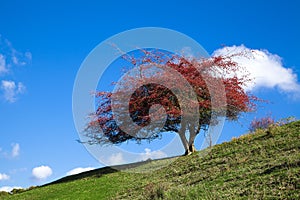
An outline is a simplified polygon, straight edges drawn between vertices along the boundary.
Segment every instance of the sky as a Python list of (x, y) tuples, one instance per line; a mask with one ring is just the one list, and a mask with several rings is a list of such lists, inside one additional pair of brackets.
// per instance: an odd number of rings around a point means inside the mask
[[(67, 1), (19, 1), (13, 0), (0, 2), (0, 190), (8, 191), (14, 187), (26, 188), (32, 185), (40, 185), (57, 179), (64, 176), (104, 166), (88, 152), (84, 146), (76, 141), (79, 137), (73, 120), (72, 99), (73, 88), (77, 73), (82, 63), (89, 53), (101, 42), (114, 35), (127, 30), (144, 27), (158, 27), (171, 29), (182, 33), (194, 39), (211, 55), (222, 55), (228, 50), (235, 52), (241, 50), (252, 52), (255, 58), (251, 61), (236, 60), (245, 66), (256, 80), (256, 84), (245, 88), (262, 99), (268, 100), (269, 104), (260, 104), (256, 112), (242, 116), (238, 122), (226, 122), (218, 142), (228, 141), (246, 132), (253, 117), (271, 115), (277, 119), (292, 116), (300, 119), (300, 94), (299, 90), (300, 62), (299, 52), (300, 18), (298, 1), (196, 1), (123, 1), (77, 1), (71, 3)], [(142, 153), (140, 158), (145, 159), (149, 157), (156, 158), (169, 155), (162, 151), (151, 149), (151, 145), (138, 146)], [(112, 165), (125, 160), (121, 154), (115, 154), (107, 159)]]

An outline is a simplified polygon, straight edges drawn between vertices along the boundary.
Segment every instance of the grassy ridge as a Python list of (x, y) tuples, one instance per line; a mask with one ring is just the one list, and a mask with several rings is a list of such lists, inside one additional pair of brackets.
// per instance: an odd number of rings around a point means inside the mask
[(0, 199), (75, 199), (300, 199), (300, 120), (280, 127), (273, 127), (266, 130), (259, 130), (255, 133), (244, 135), (229, 142), (214, 146), (212, 149), (195, 153), (189, 156), (141, 163), (135, 168), (136, 170), (143, 169), (152, 168), (166, 162), (170, 162), (170, 164), (156, 171), (149, 173), (131, 173), (124, 171), (119, 171), (109, 168), (104, 168), (64, 178), (46, 186), (42, 187), (38, 187), (18, 194), (10, 195), (0, 195)]

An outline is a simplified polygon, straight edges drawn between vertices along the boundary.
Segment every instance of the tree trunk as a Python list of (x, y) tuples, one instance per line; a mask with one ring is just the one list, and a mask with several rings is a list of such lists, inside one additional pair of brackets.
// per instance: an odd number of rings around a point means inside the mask
[(190, 135), (189, 140), (189, 152), (192, 153), (196, 151), (194, 144), (194, 143), (196, 136), (197, 132), (196, 134), (195, 126), (191, 124), (189, 126), (189, 131)]
[(187, 126), (186, 123), (182, 123), (182, 126), (180, 130), (179, 129), (179, 134), (184, 147), (185, 151), (184, 155), (189, 155), (196, 151), (196, 149), (194, 145), (194, 142), (198, 132), (199, 132), (200, 128), (200, 124), (199, 126), (196, 130), (195, 125), (191, 124), (188, 125), (189, 135), (189, 139), (188, 141), (185, 134)]
[(184, 154), (184, 156), (191, 155), (192, 153), (192, 151), (191, 153), (189, 149), (187, 149)]
[(190, 146), (189, 144), (189, 151), (192, 153), (196, 152), (196, 149), (193, 142)]
[(184, 123), (182, 123), (182, 126), (180, 130), (179, 131), (179, 135), (185, 150), (184, 156), (185, 155), (189, 155), (191, 154), (189, 146), (189, 143), (187, 139), (186, 138), (185, 131), (186, 133), (186, 124)]
[(179, 134), (183, 145), (185, 150), (184, 156), (185, 155), (187, 155), (191, 154), (188, 142), (185, 136), (186, 135), (180, 134)]

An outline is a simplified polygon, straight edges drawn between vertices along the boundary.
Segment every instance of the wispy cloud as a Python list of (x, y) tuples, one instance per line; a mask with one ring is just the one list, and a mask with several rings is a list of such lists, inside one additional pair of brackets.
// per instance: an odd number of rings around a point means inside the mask
[(10, 176), (6, 174), (2, 173), (4, 174), (0, 173), (0, 181), (3, 181), (11, 179), (10, 178)]
[(1, 148), (0, 149), (0, 153), (1, 153), (0, 155), (4, 156), (4, 158), (8, 158), (9, 159), (18, 157), (20, 154), (20, 145), (17, 143), (12, 143), (11, 146), (12, 147), (11, 151), (6, 151)]
[(8, 72), (8, 70), (6, 66), (6, 61), (4, 55), (0, 54), (0, 75)]
[(248, 58), (242, 56), (233, 58), (233, 61), (237, 62), (241, 66), (245, 68), (250, 74), (250, 78), (254, 80), (252, 84), (247, 85), (246, 90), (250, 91), (261, 88), (276, 88), (283, 92), (292, 93), (300, 93), (300, 85), (297, 79), (297, 74), (293, 72), (293, 70), (284, 66), (281, 57), (266, 50), (250, 49), (243, 45), (239, 46), (235, 46), (220, 48), (213, 52), (213, 56), (228, 55), (243, 52)]
[(6, 56), (6, 59), (7, 67), (19, 66), (23, 66), (30, 63), (32, 59), (32, 56), (30, 52), (29, 51), (23, 52), (19, 51), (14, 48), (12, 43), (7, 39), (0, 35), (0, 53)]
[(26, 88), (23, 83), (20, 82), (17, 84), (13, 81), (2, 80), (1, 83), (0, 89), (2, 90), (3, 94), (5, 100), (11, 103), (14, 103), (17, 99), (18, 95), (23, 94), (25, 92)]
[(32, 175), (34, 179), (39, 180), (43, 180), (47, 178), (53, 174), (51, 173), (53, 173), (51, 168), (48, 166), (47, 166), (41, 165), (43, 166), (36, 167), (32, 169)]
[(13, 46), (11, 42), (4, 38), (0, 35), (0, 90), (0, 96), (3, 96), (5, 101), (9, 102), (10, 103), (14, 103), (18, 99), (17, 96), (24, 93), (25, 89), (25, 85), (21, 82), (13, 80), (11, 80), (11, 75), (14, 71), (14, 67), (24, 66), (30, 63), (31, 63), (32, 58), (32, 54), (28, 51), (24, 53), (16, 50)]
[(20, 146), (17, 142), (16, 144), (12, 144), (12, 150), (11, 154), (13, 158), (19, 156), (20, 152)]
[(66, 175), (68, 176), (77, 174), (88, 171), (94, 170), (96, 168), (91, 167), (81, 168), (83, 167), (80, 167), (73, 169), (67, 172)]
[(25, 167), (20, 168), (10, 169), (9, 173), (12, 174), (23, 173), (27, 171), (27, 168)]

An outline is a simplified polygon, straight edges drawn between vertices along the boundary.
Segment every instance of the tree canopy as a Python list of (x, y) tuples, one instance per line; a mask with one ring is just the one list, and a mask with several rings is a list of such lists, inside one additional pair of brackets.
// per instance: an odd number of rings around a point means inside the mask
[[(127, 70), (122, 79), (115, 83), (115, 90), (110, 92), (96, 91), (96, 97), (98, 100), (96, 112), (90, 114), (90, 120), (87, 125), (85, 131), (89, 144), (119, 144), (129, 140), (134, 140), (138, 142), (145, 140), (151, 141), (160, 137), (164, 134), (170, 131), (178, 133), (187, 154), (195, 151), (194, 142), (197, 135), (203, 130), (207, 130), (209, 126), (219, 123), (217, 117), (225, 117), (229, 120), (237, 120), (241, 113), (249, 112), (255, 109), (255, 101), (258, 99), (246, 92), (244, 88), (251, 80), (248, 78), (247, 71), (232, 60), (236, 56), (247, 56), (242, 53), (206, 58), (198, 58), (166, 53), (158, 50), (141, 50), (141, 54), (137, 57), (126, 54), (122, 57), (132, 64), (132, 68)], [(184, 133), (189, 132), (189, 139)]]

